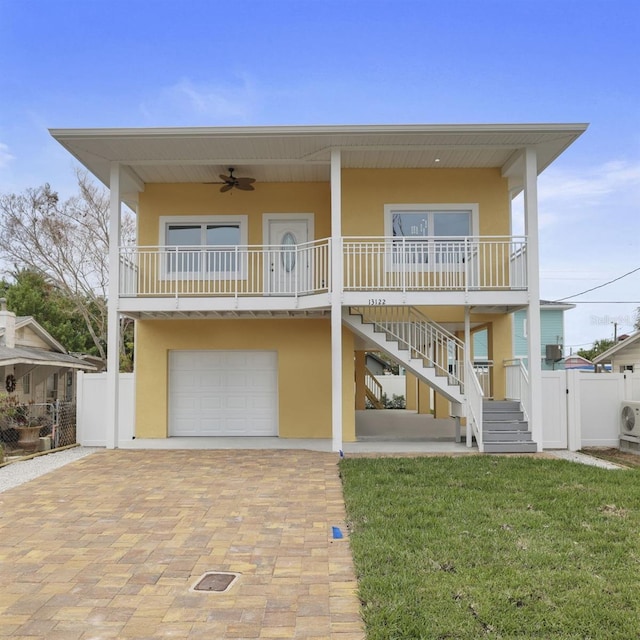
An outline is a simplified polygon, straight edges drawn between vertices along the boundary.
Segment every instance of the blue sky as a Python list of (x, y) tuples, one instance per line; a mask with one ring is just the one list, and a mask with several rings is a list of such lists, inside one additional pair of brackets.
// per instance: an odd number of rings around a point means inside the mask
[[(66, 196), (74, 190), (73, 161), (49, 136), (47, 128), (309, 124), (537, 122), (589, 122), (589, 130), (540, 178), (541, 256), (541, 294), (547, 300), (565, 297), (611, 280), (640, 266), (640, 2), (633, 0), (208, 0), (0, 0), (0, 193), (16, 192), (48, 182)], [(618, 321), (618, 333), (631, 331), (635, 307), (640, 306), (640, 272), (572, 301), (600, 301), (606, 304), (581, 304), (566, 316), (566, 345), (576, 348), (613, 334), (613, 322)]]

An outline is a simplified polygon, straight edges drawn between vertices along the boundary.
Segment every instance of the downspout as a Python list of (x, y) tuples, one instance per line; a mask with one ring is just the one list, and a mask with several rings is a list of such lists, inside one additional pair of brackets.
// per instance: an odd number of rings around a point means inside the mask
[(342, 351), (342, 308), (343, 264), (341, 223), (341, 154), (339, 149), (332, 149), (331, 154), (331, 236), (332, 240), (331, 263), (332, 284), (331, 301), (331, 358), (332, 370), (331, 374), (332, 386), (332, 450), (337, 453), (343, 450), (343, 419), (342, 368), (343, 364)]
[(119, 251), (121, 231), (121, 179), (120, 165), (114, 161), (111, 165), (110, 186), (109, 250), (108, 320), (107, 345), (107, 406), (106, 415), (107, 419), (106, 444), (107, 449), (114, 449), (118, 447), (119, 385), (119, 344), (120, 338), (118, 309), (119, 305), (119, 287), (120, 261)]
[(530, 393), (530, 406), (526, 408), (533, 439), (537, 444), (538, 452), (543, 450), (542, 400), (541, 345), (539, 267), (539, 235), (538, 212), (537, 179), (537, 157), (535, 148), (527, 147), (524, 153), (524, 198), (525, 232), (527, 239), (527, 271), (529, 299), (527, 309), (527, 320), (529, 333), (528, 340), (528, 366)]

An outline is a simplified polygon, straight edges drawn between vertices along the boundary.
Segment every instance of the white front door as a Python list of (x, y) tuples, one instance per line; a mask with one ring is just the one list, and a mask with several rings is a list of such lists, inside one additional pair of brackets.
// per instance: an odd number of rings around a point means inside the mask
[(306, 245), (309, 240), (309, 234), (310, 220), (292, 215), (290, 219), (282, 217), (268, 219), (268, 242), (269, 248), (266, 254), (266, 267), (268, 271), (268, 293), (281, 295), (296, 294), (308, 292), (311, 287), (313, 262), (311, 248)]

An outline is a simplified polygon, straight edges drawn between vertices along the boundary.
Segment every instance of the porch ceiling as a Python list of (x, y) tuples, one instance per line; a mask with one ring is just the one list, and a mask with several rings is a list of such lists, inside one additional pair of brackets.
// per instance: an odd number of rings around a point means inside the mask
[(261, 182), (329, 181), (331, 149), (341, 149), (343, 168), (500, 168), (506, 171), (514, 166), (514, 157), (525, 147), (535, 147), (538, 154), (538, 172), (542, 171), (586, 130), (587, 124), (459, 124), (455, 125), (384, 125), (326, 126), (179, 128), (117, 129), (51, 129), (50, 134), (81, 163), (108, 187), (110, 180), (110, 164), (117, 161), (127, 168), (123, 181), (123, 192), (139, 192), (145, 183), (219, 182), (218, 175), (233, 166), (239, 176), (248, 175)]

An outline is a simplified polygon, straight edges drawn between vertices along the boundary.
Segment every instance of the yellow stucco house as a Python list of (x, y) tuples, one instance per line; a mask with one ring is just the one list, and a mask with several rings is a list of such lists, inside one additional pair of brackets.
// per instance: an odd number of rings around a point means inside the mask
[[(532, 370), (503, 366), (512, 358), (511, 313), (519, 308), (528, 310), (530, 355), (540, 353), (537, 176), (586, 130), (585, 124), (322, 126), (51, 130), (53, 137), (111, 190), (111, 226), (109, 324), (108, 446), (118, 446), (118, 316), (135, 318), (135, 437), (272, 436), (283, 438), (331, 438), (334, 451), (355, 438), (355, 411), (363, 407), (367, 389), (364, 352), (381, 350), (408, 370), (407, 401), (415, 409), (422, 389), (435, 389), (437, 400), (429, 410), (461, 418), (480, 450), (538, 450), (542, 447), (540, 358), (531, 356)], [(487, 437), (488, 412), (472, 364), (471, 333), (487, 328), (494, 403), (515, 394), (531, 437), (524, 449)], [(137, 245), (119, 246), (122, 202), (137, 213)], [(525, 234), (513, 236), (511, 202), (523, 192)]]

